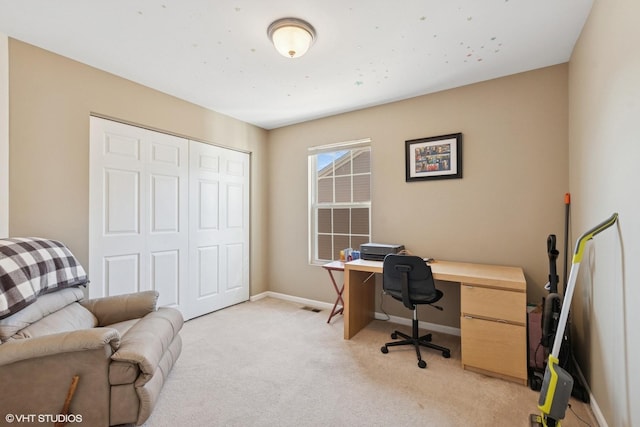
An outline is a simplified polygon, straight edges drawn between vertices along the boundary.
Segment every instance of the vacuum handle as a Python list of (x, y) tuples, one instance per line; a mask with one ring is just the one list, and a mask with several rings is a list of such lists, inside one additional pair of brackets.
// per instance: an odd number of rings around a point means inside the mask
[(556, 235), (552, 234), (548, 236), (547, 241), (547, 250), (549, 258), (551, 258), (556, 259), (559, 253), (556, 248)]
[(586, 243), (599, 233), (615, 224), (619, 215), (615, 212), (611, 217), (599, 224), (582, 235), (578, 240), (576, 244), (575, 254), (573, 258), (573, 264), (570, 273), (560, 316), (551, 355), (558, 358), (571, 304), (579, 268)]
[(574, 253), (573, 259), (573, 263), (580, 263), (582, 259), (586, 243), (590, 240), (596, 235), (608, 228), (612, 226), (616, 223), (618, 217), (618, 213), (614, 213), (611, 217), (594, 227), (586, 232), (578, 239)]

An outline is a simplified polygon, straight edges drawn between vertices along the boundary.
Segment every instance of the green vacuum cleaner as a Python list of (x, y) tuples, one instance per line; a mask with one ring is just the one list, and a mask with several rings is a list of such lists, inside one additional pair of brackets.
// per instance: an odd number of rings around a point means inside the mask
[(559, 366), (559, 355), (566, 328), (572, 298), (580, 265), (586, 244), (590, 240), (596, 235), (615, 224), (619, 215), (615, 212), (611, 217), (585, 233), (578, 239), (573, 256), (571, 268), (552, 350), (549, 356), (542, 384), (538, 405), (542, 415), (532, 415), (530, 421), (532, 426), (557, 427), (565, 416), (573, 386), (573, 378), (570, 373)]

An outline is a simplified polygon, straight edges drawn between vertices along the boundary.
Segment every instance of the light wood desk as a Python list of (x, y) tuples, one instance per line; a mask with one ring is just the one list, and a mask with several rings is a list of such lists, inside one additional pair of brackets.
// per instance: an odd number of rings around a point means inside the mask
[[(443, 261), (436, 261), (430, 264), (435, 279), (460, 283), (462, 368), (476, 371), (525, 384), (527, 383), (526, 304), (526, 283), (522, 268)], [(345, 263), (345, 281), (343, 294), (344, 304), (344, 339), (350, 339), (374, 319), (375, 281), (371, 273), (382, 273), (382, 262), (376, 261), (360, 260)]]

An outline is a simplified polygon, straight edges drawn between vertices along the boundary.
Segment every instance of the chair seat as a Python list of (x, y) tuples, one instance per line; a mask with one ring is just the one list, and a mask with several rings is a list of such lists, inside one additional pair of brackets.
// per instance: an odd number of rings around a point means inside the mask
[[(432, 304), (438, 302), (443, 296), (443, 292), (437, 289), (436, 289), (434, 294), (429, 295), (419, 294), (410, 294), (410, 299), (413, 304)], [(387, 289), (386, 293), (395, 299), (402, 302), (403, 300), (402, 291), (388, 290)]]

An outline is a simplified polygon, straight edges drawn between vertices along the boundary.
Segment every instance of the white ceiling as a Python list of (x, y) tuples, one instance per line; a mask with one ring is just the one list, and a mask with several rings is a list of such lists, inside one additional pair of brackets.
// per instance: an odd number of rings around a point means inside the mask
[[(238, 119), (269, 129), (434, 92), (568, 61), (592, 5), (591, 0), (214, 0), (0, 0), (0, 32), (15, 38)], [(290, 60), (278, 54), (265, 34), (271, 21), (284, 17), (296, 17), (309, 21), (317, 30), (317, 40), (305, 56)]]

